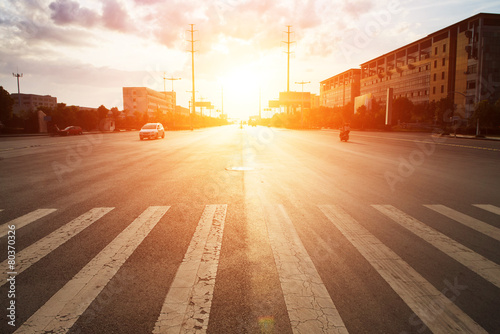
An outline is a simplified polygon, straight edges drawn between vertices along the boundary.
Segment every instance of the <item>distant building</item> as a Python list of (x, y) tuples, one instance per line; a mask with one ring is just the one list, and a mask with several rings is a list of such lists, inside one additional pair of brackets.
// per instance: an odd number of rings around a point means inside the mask
[(13, 107), (13, 112), (19, 116), (22, 112), (29, 112), (36, 111), (38, 107), (56, 108), (57, 104), (57, 98), (49, 95), (24, 94), (23, 94), (13, 93), (11, 96), (15, 103)]
[(311, 109), (314, 109), (319, 108), (320, 104), (320, 96), (316, 94), (312, 94), (312, 92), (310, 95), (311, 99), (311, 103), (310, 105)]
[(123, 87), (123, 106), (125, 111), (126, 109), (127, 116), (131, 116), (138, 112), (141, 114), (147, 113), (150, 117), (154, 116), (155, 112), (159, 111), (165, 114), (168, 112), (174, 112), (175, 110), (176, 101), (175, 92), (159, 92), (146, 87)]
[(341, 107), (351, 102), (354, 102), (355, 97), (360, 96), (360, 81), (361, 69), (351, 69), (320, 82), (320, 105), (325, 106), (330, 108)]
[(180, 115), (189, 116), (190, 114), (190, 109), (177, 105), (175, 109), (176, 113), (176, 114)]
[(290, 113), (292, 113), (300, 110), (303, 103), (305, 109), (310, 109), (312, 100), (310, 92), (302, 92), (290, 91), (288, 92), (279, 92), (279, 99), (277, 103), (280, 107), (284, 107)]

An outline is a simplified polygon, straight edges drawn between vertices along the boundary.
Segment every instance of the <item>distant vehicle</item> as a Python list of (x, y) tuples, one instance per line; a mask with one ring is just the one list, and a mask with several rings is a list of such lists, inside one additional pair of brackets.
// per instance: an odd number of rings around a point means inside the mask
[(64, 129), (57, 132), (58, 135), (62, 135), (66, 136), (71, 135), (83, 135), (82, 128), (78, 126), (69, 126)]
[(165, 133), (163, 125), (160, 123), (148, 123), (143, 126), (139, 132), (140, 140), (142, 140), (146, 138), (149, 139), (165, 138)]

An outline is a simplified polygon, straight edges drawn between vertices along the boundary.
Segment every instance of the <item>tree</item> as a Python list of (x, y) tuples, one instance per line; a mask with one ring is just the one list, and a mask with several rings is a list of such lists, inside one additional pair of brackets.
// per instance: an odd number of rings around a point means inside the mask
[(392, 119), (395, 120), (402, 122), (410, 122), (411, 120), (412, 115), (414, 107), (414, 105), (412, 101), (411, 101), (406, 97), (399, 97), (393, 101), (393, 115)]
[(5, 124), (9, 122), (12, 118), (13, 114), (13, 107), (15, 102), (14, 101), (10, 95), (11, 94), (7, 91), (1, 86), (0, 87), (0, 121)]
[(443, 127), (447, 127), (444, 125), (449, 122), (450, 122), (450, 118), (452, 117), (454, 108), (454, 100), (450, 97), (452, 96), (449, 96), (445, 98), (442, 98), (438, 101), (435, 103), (435, 107), (434, 111), (436, 123), (439, 125), (443, 125)]
[(366, 106), (365, 105), (359, 106), (356, 111), (356, 113), (353, 118), (353, 126), (359, 128), (364, 129), (365, 125), (367, 122), (367, 115), (368, 111)]
[(479, 126), (487, 128), (494, 128), (500, 126), (500, 99), (495, 104), (491, 104), (488, 100), (484, 100), (476, 104), (472, 119), (476, 122), (479, 121)]
[(103, 105), (102, 105), (98, 107), (97, 112), (98, 112), (98, 116), (99, 120), (106, 118), (109, 112), (109, 110)]

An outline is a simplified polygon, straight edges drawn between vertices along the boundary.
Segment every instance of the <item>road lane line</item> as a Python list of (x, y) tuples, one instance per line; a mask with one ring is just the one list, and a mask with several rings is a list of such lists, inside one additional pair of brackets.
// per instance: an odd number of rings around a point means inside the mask
[(348, 333), (341, 317), (304, 246), (283, 206), (278, 204), (271, 206), (266, 206), (268, 234), (276, 265), (293, 333)]
[(486, 235), (490, 237), (500, 241), (500, 229), (474, 218), (442, 205), (423, 205), (426, 207), (447, 217), (466, 226)]
[(500, 266), (452, 239), (433, 229), (416, 219), (410, 216), (390, 205), (372, 205), (375, 209), (418, 236), (479, 275), (493, 284), (500, 288)]
[(475, 206), (482, 209), (498, 215), (500, 215), (500, 207), (494, 206), (495, 205), (478, 204), (474, 204), (474, 206)]
[(120, 268), (168, 210), (170, 206), (152, 206), (147, 209), (127, 227), (95, 257), (25, 322), (15, 333), (56, 333), (67, 332), (104, 288)]
[(17, 218), (6, 223), (0, 226), (0, 238), (4, 236), (8, 233), (8, 225), (16, 225), (16, 231), (21, 228), (47, 215), (57, 210), (55, 209), (38, 209), (34, 211)]
[(168, 292), (152, 333), (205, 333), (207, 329), (220, 252), (227, 209), (227, 205), (207, 205), (204, 210), (183, 260), (177, 271), (175, 278)]
[[(78, 217), (45, 237), (16, 254), (16, 259), (15, 272), (19, 274), (60, 246), (72, 238), (106, 214), (114, 208), (94, 208)], [(0, 282), (0, 287), (8, 282), (6, 279), (10, 276), (3, 272), (4, 279)], [(0, 263), (0, 268), (7, 268), (8, 264), (8, 259)]]
[(442, 293), (438, 290), (395, 253), (374, 236), (341, 208), (337, 206), (323, 205), (319, 207), (325, 215), (340, 231), (374, 268), (433, 333), (487, 333), (484, 329), (467, 315)]

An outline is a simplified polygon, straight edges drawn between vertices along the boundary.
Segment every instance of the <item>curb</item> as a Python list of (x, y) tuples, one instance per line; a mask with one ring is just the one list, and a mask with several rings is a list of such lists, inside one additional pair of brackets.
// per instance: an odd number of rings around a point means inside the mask
[(446, 137), (451, 138), (464, 139), (483, 140), (496, 141), (500, 141), (500, 137), (484, 137), (478, 136), (480, 137), (474, 136), (458, 135), (454, 135), (448, 134), (450, 135), (443, 135)]

